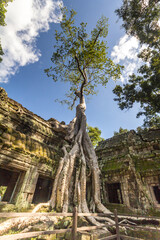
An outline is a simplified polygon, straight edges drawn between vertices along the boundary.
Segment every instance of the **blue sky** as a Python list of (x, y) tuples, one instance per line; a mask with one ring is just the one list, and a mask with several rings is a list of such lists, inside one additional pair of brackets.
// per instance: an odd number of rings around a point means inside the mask
[[(50, 67), (51, 63), (50, 59), (52, 55), (54, 42), (54, 33), (55, 29), (60, 29), (58, 21), (59, 13), (59, 3), (63, 1), (45, 0), (14, 0), (14, 2), (9, 4), (6, 19), (7, 27), (0, 27), (0, 33), (2, 41), (2, 45), (5, 53), (4, 60), (0, 65), (0, 86), (4, 88), (7, 92), (9, 97), (17, 101), (31, 111), (47, 120), (52, 117), (60, 121), (64, 121), (68, 124), (73, 119), (75, 114), (75, 110), (71, 111), (67, 109), (67, 106), (63, 106), (53, 100), (58, 98), (62, 100), (68, 87), (62, 83), (55, 83), (44, 74), (44, 69)], [(97, 21), (102, 14), (109, 18), (109, 33), (107, 38), (109, 50), (109, 54), (116, 63), (124, 64), (125, 68), (121, 79), (122, 83), (127, 81), (127, 76), (134, 71), (141, 64), (138, 60), (136, 56), (139, 50), (139, 46), (138, 41), (134, 38), (129, 38), (121, 27), (122, 22), (118, 20), (113, 10), (121, 6), (122, 0), (64, 0), (63, 3), (68, 9), (73, 9), (77, 12), (76, 21), (76, 25), (83, 21), (88, 23), (87, 27), (89, 31), (95, 26)], [(101, 129), (103, 138), (107, 138), (112, 137), (114, 131), (118, 131), (120, 127), (131, 129), (135, 129), (143, 123), (142, 118), (137, 120), (136, 115), (138, 109), (138, 105), (128, 111), (121, 111), (118, 107), (117, 103), (113, 101), (114, 96), (111, 90), (115, 87), (116, 83), (111, 80), (106, 88), (99, 87), (99, 92), (97, 96), (93, 96), (87, 104), (87, 112), (88, 124), (92, 126), (96, 126)]]

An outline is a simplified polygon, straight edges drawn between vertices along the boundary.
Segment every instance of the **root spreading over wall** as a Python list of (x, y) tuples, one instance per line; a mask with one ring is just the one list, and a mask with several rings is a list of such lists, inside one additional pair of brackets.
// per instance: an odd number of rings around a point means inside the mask
[[(92, 179), (92, 198), (91, 200), (92, 204), (91, 208), (96, 210), (96, 211), (108, 214), (111, 212), (101, 203), (100, 192), (100, 172), (95, 151), (92, 144), (90, 139), (86, 130), (86, 117), (85, 112), (86, 108), (84, 99), (82, 96), (80, 103), (76, 109), (76, 116), (73, 121), (69, 124), (68, 129), (68, 134), (67, 139), (68, 144), (63, 147), (64, 156), (60, 160), (58, 168), (56, 174), (53, 186), (51, 198), (48, 203), (41, 203), (36, 206), (33, 212), (37, 212), (42, 206), (46, 206), (51, 207), (60, 212), (68, 212), (73, 206), (77, 206), (79, 212), (86, 213), (90, 212), (86, 198), (86, 182), (87, 174), (89, 174)], [(5, 222), (0, 224), (0, 235), (5, 233), (14, 228), (21, 229), (25, 228), (29, 230), (29, 226), (35, 224), (39, 221), (44, 220), (39, 217), (32, 218), (28, 218), (24, 218), (10, 219)], [(99, 226), (101, 224), (98, 218), (92, 217), (87, 217), (88, 221), (95, 225)], [(109, 218), (105, 217), (103, 220), (113, 225), (114, 221)]]

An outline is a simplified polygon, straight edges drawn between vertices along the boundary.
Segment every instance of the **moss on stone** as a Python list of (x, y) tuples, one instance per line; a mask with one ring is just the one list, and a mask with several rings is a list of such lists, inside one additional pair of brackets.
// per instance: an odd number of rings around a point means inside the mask
[(160, 161), (159, 157), (156, 161), (155, 158), (153, 160), (151, 159), (142, 160), (137, 157), (136, 159), (134, 156), (133, 160), (134, 158), (135, 169), (139, 172), (147, 171), (148, 170), (157, 170), (159, 169), (160, 171)]
[(108, 203), (104, 205), (108, 208), (106, 209), (108, 209), (112, 212), (114, 212), (115, 209), (117, 209), (117, 212), (120, 214), (133, 214), (134, 212), (129, 208), (125, 205), (121, 204), (112, 203)]
[(107, 171), (118, 170), (122, 169), (123, 167), (123, 169), (126, 168), (126, 167), (123, 162), (117, 161), (108, 161), (103, 165), (102, 170), (103, 172)]

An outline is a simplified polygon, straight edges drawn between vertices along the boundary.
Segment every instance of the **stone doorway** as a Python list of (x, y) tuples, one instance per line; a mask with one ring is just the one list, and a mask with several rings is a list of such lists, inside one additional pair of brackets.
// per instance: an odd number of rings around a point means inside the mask
[(1, 201), (6, 202), (12, 203), (13, 197), (15, 197), (15, 194), (18, 183), (19, 178), (20, 174), (20, 172), (16, 171), (7, 170), (2, 168), (0, 168), (0, 197)]
[(123, 204), (123, 201), (122, 196), (120, 183), (106, 183), (106, 191), (107, 189), (109, 203), (114, 203)]
[(53, 180), (46, 178), (40, 176), (38, 179), (36, 186), (32, 203), (36, 204), (45, 202), (49, 201), (49, 200), (51, 196), (53, 181)]
[(152, 187), (152, 194), (154, 195), (154, 199), (157, 205), (158, 204), (159, 206), (160, 202), (160, 186), (159, 185), (155, 185), (153, 186)]

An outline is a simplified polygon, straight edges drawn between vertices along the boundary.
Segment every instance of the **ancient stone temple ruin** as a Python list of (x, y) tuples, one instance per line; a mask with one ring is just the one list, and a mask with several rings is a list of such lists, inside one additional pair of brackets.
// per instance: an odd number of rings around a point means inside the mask
[(57, 165), (62, 153), (61, 148), (62, 148), (65, 135), (65, 126), (54, 119), (50, 119), (47, 121), (29, 111), (15, 101), (7, 97), (7, 93), (0, 87), (0, 186), (6, 188), (2, 200), (6, 202), (13, 203), (19, 206), (27, 207), (31, 203), (45, 202), (49, 200), (51, 193), (54, 175)]
[[(19, 207), (27, 207), (32, 203), (36, 204), (42, 202), (46, 202), (50, 199), (54, 177), (61, 156), (63, 156), (62, 147), (65, 142), (66, 126), (63, 122), (61, 123), (54, 119), (45, 120), (34, 114), (12, 99), (8, 98), (7, 94), (3, 88), (0, 88), (0, 187), (1, 201), (5, 203), (11, 203), (15, 204)], [(104, 204), (118, 204), (126, 206), (130, 209), (148, 209), (152, 207), (156, 208), (160, 208), (160, 129), (158, 130), (152, 130), (138, 134), (134, 131), (113, 137), (100, 143), (96, 150), (101, 170), (102, 196)], [(87, 199), (90, 199), (90, 182), (88, 181)]]
[(138, 134), (132, 130), (127, 133), (121, 135), (115, 136), (100, 143), (96, 151), (98, 157), (101, 170), (102, 174), (102, 178), (103, 196), (105, 202), (113, 203), (122, 204), (126, 206), (131, 209), (139, 209), (160, 208), (160, 129), (155, 129), (157, 130), (144, 131)]

